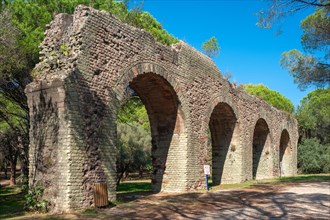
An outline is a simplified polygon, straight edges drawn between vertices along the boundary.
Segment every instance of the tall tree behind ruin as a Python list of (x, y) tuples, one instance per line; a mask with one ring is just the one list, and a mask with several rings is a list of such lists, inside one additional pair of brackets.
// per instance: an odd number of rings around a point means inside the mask
[(299, 88), (303, 90), (310, 86), (323, 87), (329, 87), (330, 79), (330, 65), (329, 61), (330, 53), (330, 36), (329, 32), (330, 28), (330, 19), (329, 15), (330, 11), (330, 0), (272, 0), (268, 9), (259, 11), (258, 15), (259, 19), (258, 26), (265, 28), (270, 28), (279, 24), (282, 19), (309, 7), (314, 8), (314, 12), (303, 20), (300, 25), (303, 31), (301, 39), (305, 54), (295, 49), (282, 53), (281, 65), (288, 70), (293, 77)]

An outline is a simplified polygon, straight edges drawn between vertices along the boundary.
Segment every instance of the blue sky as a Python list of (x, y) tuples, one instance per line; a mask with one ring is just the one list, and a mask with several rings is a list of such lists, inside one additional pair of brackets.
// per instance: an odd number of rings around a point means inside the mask
[(216, 37), (221, 48), (220, 55), (213, 59), (222, 73), (231, 72), (232, 76), (231, 80), (239, 84), (245, 84), (250, 83), (257, 84), (261, 83), (272, 89), (281, 93), (291, 100), (296, 107), (302, 98), (307, 95), (309, 90), (303, 92), (298, 89), (292, 78), (284, 68), (283, 70), (279, 64), (282, 52), (295, 48), (301, 50), (300, 37), (302, 33), (299, 27), (300, 21), (313, 11), (312, 10), (299, 12), (294, 17), (290, 17), (283, 21), (282, 34), (276, 37), (276, 30), (269, 30), (261, 29), (256, 26), (257, 20), (255, 13), (266, 6), (262, 0), (155, 0), (144, 0), (143, 9), (151, 13), (163, 26), (168, 32), (191, 45), (200, 51), (203, 42), (213, 36)]

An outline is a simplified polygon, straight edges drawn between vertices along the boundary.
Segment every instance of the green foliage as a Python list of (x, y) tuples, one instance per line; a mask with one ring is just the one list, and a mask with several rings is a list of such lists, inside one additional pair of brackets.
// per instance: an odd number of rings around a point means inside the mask
[(135, 123), (128, 124), (118, 123), (117, 133), (118, 137), (117, 156), (117, 171), (118, 175), (117, 184), (123, 176), (125, 172), (140, 171), (146, 170), (146, 169), (151, 162), (151, 137), (149, 133), (140, 125)]
[(18, 104), (7, 99), (0, 93), (0, 133), (4, 133), (8, 131), (8, 129), (19, 127), (23, 126), (26, 130), (26, 122), (24, 118), (25, 116), (26, 118), (26, 113)]
[(14, 74), (18, 74), (25, 69), (28, 62), (25, 53), (19, 44), (19, 39), (22, 35), (19, 29), (13, 24), (12, 20), (12, 16), (9, 10), (4, 10), (0, 15), (0, 52), (1, 50), (0, 57), (0, 77), (3, 78), (10, 76)]
[(303, 30), (303, 34), (301, 40), (304, 50), (311, 54), (305, 54), (295, 49), (283, 53), (282, 58), (280, 62), (283, 67), (287, 69), (294, 79), (300, 89), (303, 90), (311, 86), (315, 86), (321, 88), (329, 87), (330, 83), (330, 65), (329, 61), (330, 53), (330, 36), (329, 32), (330, 26), (330, 0), (289, 0), (285, 1), (279, 0), (271, 0), (272, 3), (266, 11), (261, 10), (258, 14), (259, 19), (258, 26), (265, 28), (269, 28), (279, 20), (295, 13), (308, 7), (312, 7), (315, 9), (313, 13), (305, 18), (301, 23), (301, 29)]
[(163, 29), (161, 25), (152, 15), (147, 12), (141, 12), (138, 16), (139, 21), (136, 26), (141, 28), (152, 34), (153, 38), (154, 36), (156, 40), (166, 45), (170, 45), (178, 42), (178, 39), (174, 37), (174, 36), (170, 34), (165, 30)]
[(330, 65), (329, 61), (330, 53), (330, 36), (329, 32), (330, 28), (330, 7), (325, 7), (323, 8), (317, 8), (314, 13), (310, 15), (301, 22), (301, 27), (304, 33), (301, 38), (302, 45), (306, 51), (312, 54), (303, 55), (298, 50), (292, 50), (283, 54), (282, 59), (283, 66), (286, 67), (293, 76), (296, 82), (302, 90), (310, 85), (314, 85), (317, 87), (329, 87), (330, 83)]
[(217, 40), (214, 36), (209, 39), (210, 40), (205, 41), (202, 45), (202, 49), (205, 54), (210, 57), (214, 57), (218, 55), (220, 52), (220, 48), (218, 44)]
[(287, 98), (278, 92), (270, 89), (267, 87), (261, 84), (256, 85), (250, 84), (243, 86), (244, 90), (250, 94), (254, 95), (265, 101), (270, 105), (283, 111), (290, 113), (292, 113), (294, 109), (294, 106), (292, 102)]
[(76, 6), (80, 4), (87, 5), (99, 10), (110, 12), (116, 16), (122, 21), (137, 27), (142, 28), (149, 32), (160, 42), (167, 45), (177, 42), (178, 40), (164, 30), (159, 22), (147, 12), (142, 12), (140, 8), (129, 10), (127, 6), (124, 2), (109, 0), (52, 0), (48, 1), (40, 0), (15, 0), (13, 1), (4, 1), (0, 2), (0, 12), (3, 13), (5, 9), (10, 11), (13, 16), (12, 21), (18, 28), (22, 35), (19, 39), (19, 45), (23, 48), (29, 59), (29, 64), (32, 68), (38, 61), (39, 55), (39, 46), (44, 37), (44, 32), (46, 29), (46, 25), (51, 22), (54, 16), (59, 13), (67, 13), (72, 14)]
[(325, 173), (330, 172), (330, 146), (329, 144), (325, 145), (320, 144), (319, 140), (315, 138), (311, 139), (307, 139), (302, 142), (298, 147), (298, 167), (301, 172), (306, 173), (319, 173), (323, 172)]
[(283, 177), (277, 178), (279, 182), (279, 183), (286, 182), (317, 182), (317, 181), (321, 182), (326, 181), (330, 181), (330, 175), (328, 174), (306, 174), (304, 175), (299, 175), (288, 177)]
[(277, 23), (283, 19), (309, 7), (318, 8), (325, 8), (330, 6), (329, 0), (268, 0), (268, 7), (266, 10), (262, 9), (258, 12), (256, 14), (258, 18), (258, 21), (257, 26), (261, 27), (262, 28), (271, 28), (277, 25), (280, 25)]
[(141, 100), (138, 96), (132, 96), (119, 110), (118, 115), (118, 119), (117, 134), (118, 138), (117, 155), (117, 172), (118, 176), (117, 180), (118, 184), (125, 172), (134, 172), (139, 171), (142, 176), (143, 171), (147, 171), (152, 167), (151, 162), (151, 140), (150, 127), (147, 112)]
[(309, 51), (319, 50), (323, 50), (324, 51), (329, 55), (330, 51), (330, 39), (329, 35), (330, 25), (330, 19), (329, 15), (330, 11), (329, 8), (317, 8), (314, 13), (308, 16), (302, 21), (300, 26), (304, 33), (303, 34), (301, 38), (304, 48)]
[(309, 86), (314, 85), (318, 87), (322, 87), (328, 85), (329, 85), (330, 75), (330, 70), (328, 65), (319, 62), (314, 56), (310, 55), (304, 55), (299, 51), (295, 49), (283, 53), (280, 63), (282, 67), (286, 68), (293, 77), (295, 82), (302, 91)]
[(42, 195), (44, 190), (43, 187), (39, 186), (34, 186), (36, 187), (30, 187), (26, 195), (25, 196), (25, 208), (28, 210), (36, 211), (47, 212), (47, 206), (48, 202), (47, 201), (42, 199)]
[(140, 125), (141, 126), (145, 129), (145, 131), (150, 133), (150, 125), (147, 112), (144, 105), (141, 100), (138, 96), (133, 96), (119, 109), (118, 118), (118, 122), (121, 123), (131, 124), (131, 123)]
[(319, 139), (323, 143), (330, 143), (330, 88), (326, 89), (318, 89), (307, 94), (308, 95), (301, 100), (300, 104), (297, 109), (296, 116), (299, 123), (300, 132), (304, 138), (310, 138), (315, 137)]

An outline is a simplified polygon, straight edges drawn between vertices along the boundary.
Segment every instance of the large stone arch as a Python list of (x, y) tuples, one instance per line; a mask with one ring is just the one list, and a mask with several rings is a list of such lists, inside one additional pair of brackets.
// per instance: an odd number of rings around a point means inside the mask
[(261, 179), (268, 178), (272, 176), (272, 169), (271, 171), (272, 163), (272, 147), (271, 149), (272, 143), (272, 137), (268, 124), (264, 118), (259, 118), (256, 123), (254, 129), (253, 133), (252, 152), (252, 178), (255, 179)]
[(116, 101), (118, 101), (120, 106), (125, 99), (126, 95), (126, 91), (125, 91), (127, 87), (133, 79), (139, 75), (147, 73), (153, 73), (165, 79), (171, 86), (180, 100), (180, 104), (182, 101), (183, 103), (184, 97), (182, 94), (182, 89), (181, 89), (179, 84), (173, 76), (173, 72), (170, 72), (160, 65), (154, 62), (150, 61), (142, 61), (135, 63), (126, 68), (119, 73), (120, 77), (115, 84), (113, 90), (116, 97)]
[(230, 98), (221, 96), (217, 96), (212, 100), (207, 113), (206, 118), (210, 133), (209, 132), (210, 138), (209, 136), (211, 146), (208, 146), (210, 155), (212, 159), (210, 162), (212, 169), (212, 184), (217, 185), (225, 183), (241, 182), (241, 165), (238, 161), (241, 156), (239, 126), (238, 122), (239, 114), (234, 104)]
[(167, 192), (174, 191), (185, 191), (187, 179), (186, 173), (187, 165), (187, 148), (186, 117), (181, 103), (183, 103), (179, 84), (176, 81), (163, 67), (155, 63), (146, 62), (142, 62), (134, 65), (123, 71), (122, 75), (113, 91), (114, 91), (118, 107), (124, 102), (127, 97), (126, 90), (129, 87), (138, 94), (145, 106), (149, 117), (152, 139), (152, 157), (153, 169), (152, 176), (153, 192), (165, 191)]
[[(228, 104), (222, 102), (217, 105), (214, 109), (211, 115), (209, 125), (211, 133), (212, 147), (212, 185), (218, 185), (221, 183), (225, 183), (236, 182), (232, 180), (234, 176), (233, 174), (232, 176), (233, 170), (237, 169), (236, 164), (233, 165), (235, 158), (235, 152), (237, 147), (238, 139), (238, 129), (236, 126), (237, 118), (232, 109)], [(236, 172), (240, 172), (240, 170), (236, 170)]]

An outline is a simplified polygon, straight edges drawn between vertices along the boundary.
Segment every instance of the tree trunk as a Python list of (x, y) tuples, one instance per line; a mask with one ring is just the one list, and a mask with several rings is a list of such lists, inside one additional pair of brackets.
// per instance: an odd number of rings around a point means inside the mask
[(144, 173), (143, 167), (144, 166), (140, 165), (139, 170), (139, 178), (142, 179), (143, 177), (143, 171)]
[(7, 167), (7, 163), (5, 160), (4, 165), (4, 169), (5, 179), (8, 179), (8, 174)]
[(22, 157), (20, 161), (21, 161), (21, 172), (23, 176), (23, 184), (27, 184), (28, 182), (28, 176), (29, 172), (28, 167), (28, 160), (24, 157)]
[(11, 176), (10, 177), (10, 184), (11, 186), (16, 185), (16, 169), (17, 161), (17, 157), (15, 156), (12, 161), (10, 161)]
[(125, 180), (128, 178), (129, 174), (128, 170), (126, 169), (124, 173), (123, 178)]
[(118, 175), (117, 184), (117, 188), (119, 186), (120, 182), (123, 177), (125, 172), (128, 170), (129, 166), (130, 165), (125, 165), (123, 169), (121, 171), (119, 177)]

